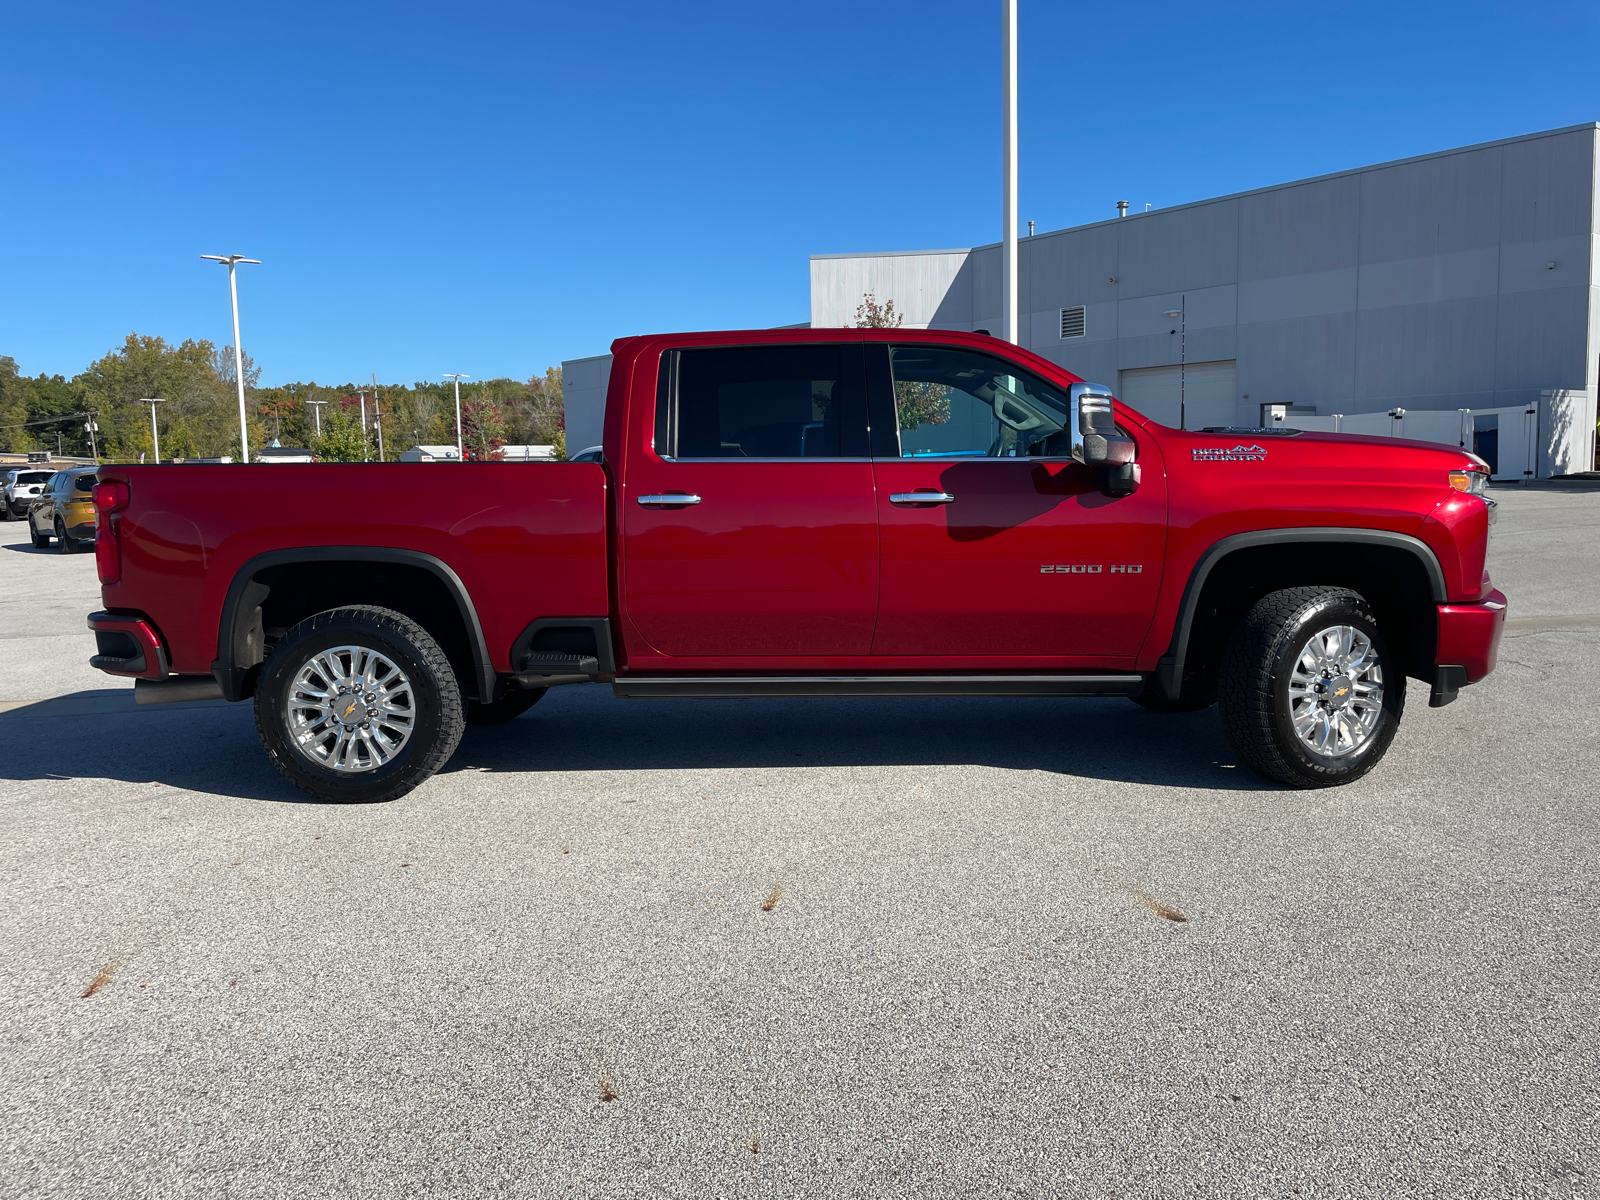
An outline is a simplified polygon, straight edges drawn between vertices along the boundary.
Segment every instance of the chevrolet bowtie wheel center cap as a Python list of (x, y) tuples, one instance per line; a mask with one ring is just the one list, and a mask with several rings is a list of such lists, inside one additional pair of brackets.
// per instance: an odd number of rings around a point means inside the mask
[(1341, 675), (1326, 680), (1320, 688), (1324, 705), (1331, 710), (1341, 709), (1348, 703), (1353, 691), (1352, 681), (1346, 676)]

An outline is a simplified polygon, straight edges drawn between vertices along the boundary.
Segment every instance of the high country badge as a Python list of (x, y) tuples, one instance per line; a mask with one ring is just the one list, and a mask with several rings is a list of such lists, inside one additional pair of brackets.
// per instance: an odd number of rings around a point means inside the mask
[(1193, 461), (1214, 462), (1264, 461), (1268, 455), (1265, 447), (1254, 443), (1247, 446), (1240, 444), (1231, 448), (1211, 447), (1193, 447), (1192, 452)]

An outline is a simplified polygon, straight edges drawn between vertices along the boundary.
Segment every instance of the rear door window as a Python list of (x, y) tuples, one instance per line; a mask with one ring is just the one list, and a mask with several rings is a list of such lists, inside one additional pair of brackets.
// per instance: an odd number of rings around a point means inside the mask
[(666, 457), (677, 459), (791, 460), (861, 458), (867, 456), (863, 358), (860, 345), (793, 344), (789, 345), (687, 349), (668, 352), (663, 362), (658, 399), (656, 449)]

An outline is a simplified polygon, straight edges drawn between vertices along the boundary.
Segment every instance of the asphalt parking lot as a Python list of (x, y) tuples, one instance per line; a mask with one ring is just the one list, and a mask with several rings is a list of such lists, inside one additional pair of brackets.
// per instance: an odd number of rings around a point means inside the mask
[(0, 1195), (24, 1197), (531, 1196), (1600, 1196), (1600, 1007), (1595, 928), (1600, 849), (1600, 489), (1504, 490), (1491, 568), (1516, 617), (1493, 678), (1437, 711), (1416, 684), (1387, 762), (1361, 783), (1328, 793), (1287, 792), (1234, 765), (1215, 712), (1161, 717), (1119, 700), (616, 701), (604, 688), (562, 688), (508, 727), (472, 730), (444, 774), (387, 807), (327, 807), (304, 801), (260, 754), (248, 705), (133, 709), (129, 690), (88, 669), (83, 614), (99, 604), (92, 557), (32, 551), (19, 523), (0, 525), (0, 702), (3, 1013), (0, 1017)]

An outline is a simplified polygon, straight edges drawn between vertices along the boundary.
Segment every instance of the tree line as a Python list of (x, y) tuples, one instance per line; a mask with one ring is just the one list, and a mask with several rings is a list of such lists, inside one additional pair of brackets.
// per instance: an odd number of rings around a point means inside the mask
[[(156, 414), (162, 459), (240, 457), (235, 361), (232, 347), (190, 338), (174, 346), (161, 337), (133, 334), (70, 380), (60, 375), (25, 376), (12, 356), (0, 356), (0, 447), (15, 452), (42, 450), (119, 461), (154, 461), (149, 398), (163, 398)], [(246, 414), (252, 453), (272, 444), (306, 447), (324, 461), (378, 461), (381, 427), (383, 458), (393, 461), (411, 446), (456, 443), (454, 387), (449, 381), (396, 385), (295, 383), (265, 388), (258, 386), (259, 368), (245, 354)], [(526, 381), (503, 378), (461, 383), (462, 433), (468, 459), (492, 459), (508, 444), (555, 445), (558, 458), (566, 456), (561, 370), (553, 367)], [(367, 418), (364, 432), (360, 415), (364, 397)]]

